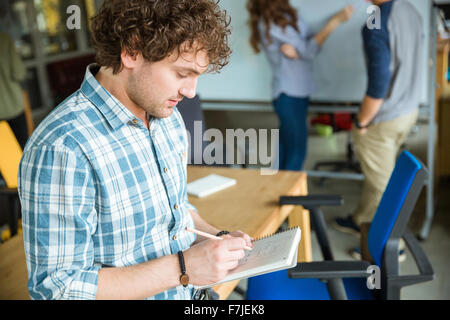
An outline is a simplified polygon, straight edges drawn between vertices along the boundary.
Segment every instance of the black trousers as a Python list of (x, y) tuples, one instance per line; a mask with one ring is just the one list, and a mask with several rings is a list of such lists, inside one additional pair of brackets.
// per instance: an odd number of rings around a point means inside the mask
[(12, 130), (16, 137), (23, 151), (28, 138), (28, 131), (25, 113), (21, 113), (18, 117), (8, 120), (7, 121)]

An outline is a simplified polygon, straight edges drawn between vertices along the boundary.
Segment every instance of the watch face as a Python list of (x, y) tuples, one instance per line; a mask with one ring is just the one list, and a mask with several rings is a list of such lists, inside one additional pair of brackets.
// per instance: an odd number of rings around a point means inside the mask
[(186, 274), (184, 274), (180, 276), (180, 283), (185, 286), (187, 286), (189, 282), (189, 276)]

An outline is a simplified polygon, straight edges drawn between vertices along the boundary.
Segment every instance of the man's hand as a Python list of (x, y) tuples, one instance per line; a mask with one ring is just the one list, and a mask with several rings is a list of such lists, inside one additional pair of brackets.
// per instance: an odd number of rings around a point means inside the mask
[[(385, 99), (378, 98), (374, 98), (366, 95), (363, 100), (360, 110), (356, 117), (361, 125), (362, 126), (366, 126), (371, 123), (374, 118), (380, 109)], [(354, 129), (360, 134), (364, 134), (367, 132), (367, 128), (363, 128), (359, 129), (354, 126)]]
[(252, 242), (254, 239), (247, 234), (242, 231), (238, 230), (237, 231), (229, 232), (231, 233), (222, 237), (226, 238), (225, 237), (231, 238), (229, 237), (236, 237), (244, 239), (248, 247), (253, 247), (253, 243)]
[(353, 126), (353, 130), (356, 130), (360, 135), (364, 135), (367, 131), (367, 128), (359, 128), (361, 129), (357, 128), (354, 124)]
[[(360, 113), (356, 116), (356, 118), (361, 126), (367, 126), (369, 122), (370, 121), (364, 120), (360, 120), (363, 118)], [(354, 123), (353, 125), (353, 129), (357, 131), (358, 133), (362, 135), (366, 133), (367, 131), (367, 127), (363, 128), (358, 128)]]
[(225, 237), (225, 235), (223, 240), (205, 240), (193, 246), (184, 252), (186, 268), (186, 273), (189, 275), (190, 283), (194, 285), (205, 285), (220, 281), (227, 275), (229, 271), (237, 267), (239, 260), (243, 258), (245, 254), (244, 249), (246, 242), (242, 237)]

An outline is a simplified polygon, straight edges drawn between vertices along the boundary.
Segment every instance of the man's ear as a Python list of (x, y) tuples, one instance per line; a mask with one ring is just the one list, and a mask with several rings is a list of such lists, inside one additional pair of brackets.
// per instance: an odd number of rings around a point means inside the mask
[(124, 68), (129, 69), (133, 69), (137, 67), (140, 63), (139, 55), (141, 54), (135, 51), (129, 51), (125, 49), (123, 49), (121, 55), (121, 60)]

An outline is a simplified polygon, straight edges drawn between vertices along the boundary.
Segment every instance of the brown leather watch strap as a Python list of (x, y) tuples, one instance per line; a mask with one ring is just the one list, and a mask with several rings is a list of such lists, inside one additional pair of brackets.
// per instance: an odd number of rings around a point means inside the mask
[(180, 282), (186, 288), (189, 282), (189, 277), (186, 273), (186, 271), (184, 257), (182, 250), (178, 251), (178, 255), (180, 266), (181, 271)]

